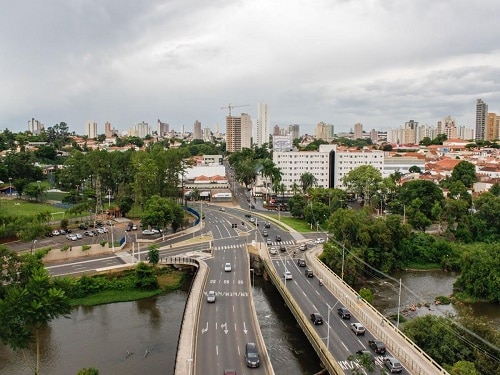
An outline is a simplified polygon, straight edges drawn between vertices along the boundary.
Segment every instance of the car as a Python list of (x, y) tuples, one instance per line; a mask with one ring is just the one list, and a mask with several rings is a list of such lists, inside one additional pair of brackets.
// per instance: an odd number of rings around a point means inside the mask
[(250, 220), (250, 222), (255, 223), (255, 221), (256, 221), (254, 217), (251, 217)]
[(402, 365), (401, 364), (398, 360), (393, 357), (392, 357), (389, 356), (384, 358), (384, 363), (385, 367), (389, 370), (390, 373), (401, 373), (403, 369)]
[(67, 233), (66, 238), (72, 241), (76, 241), (78, 239), (76, 235), (72, 234), (68, 234)]
[(305, 276), (309, 278), (313, 278), (314, 276), (313, 272), (312, 270), (307, 268), (305, 271)]
[(127, 228), (126, 226), (125, 231), (131, 231), (133, 227), (134, 224), (131, 222), (130, 221), (127, 225)]
[(311, 320), (314, 325), (319, 325), (323, 324), (323, 320), (322, 316), (318, 313), (311, 313), (310, 316)]
[(281, 240), (281, 236), (280, 235), (276, 235), (275, 241), (276, 240), (278, 242), (282, 241)]
[(268, 237), (268, 232), (267, 231), (263, 231), (262, 233), (263, 237)]
[(254, 368), (259, 367), (260, 363), (259, 354), (256, 346), (255, 343), (248, 343), (246, 344), (245, 355), (245, 360), (247, 367)]
[(338, 315), (343, 319), (350, 319), (351, 317), (351, 315), (348, 309), (344, 307), (341, 307), (337, 309)]
[(70, 233), (68, 232), (64, 229), (59, 229), (59, 234), (61, 235), (65, 235), (63, 234)]
[(153, 230), (146, 229), (142, 231), (142, 235), (152, 235), (154, 234)]
[(224, 267), (224, 271), (227, 272), (231, 272), (232, 270), (232, 268), (231, 263), (225, 263)]
[(286, 246), (283, 244), (280, 245), (280, 250), (281, 252), (285, 252), (286, 250)]
[(326, 241), (322, 238), (317, 238), (315, 242), (318, 244), (322, 244)]
[(236, 375), (236, 371), (233, 369), (225, 369), (224, 371), (224, 375)]
[(214, 291), (208, 291), (207, 294), (207, 302), (210, 303), (214, 303), (216, 299), (216, 296)]
[(78, 238), (76, 239), (82, 239), (83, 238), (82, 234), (78, 233), (77, 233), (74, 235)]
[(269, 239), (267, 239), (266, 243), (268, 246), (272, 245), (272, 241)]
[(81, 223), (78, 228), (82, 230), (88, 230), (88, 225), (84, 223)]
[(54, 230), (51, 232), (53, 236), (58, 236), (60, 235), (60, 231), (58, 230)]
[(364, 335), (365, 333), (365, 328), (361, 323), (355, 322), (356, 323), (351, 323), (350, 327), (353, 332), (357, 335)]
[(299, 259), (297, 262), (298, 266), (301, 267), (306, 267), (306, 261), (303, 259)]
[(271, 247), (270, 246), (269, 251), (271, 255), (275, 255), (278, 254), (276, 247)]
[(100, 228), (102, 229), (104, 233), (108, 233), (109, 232), (108, 228), (104, 227)]
[(92, 237), (94, 236), (94, 232), (92, 231), (85, 231), (83, 234), (86, 236)]
[(224, 212), (225, 210), (225, 208), (224, 207), (220, 207), (219, 210), (220, 211)]
[(265, 228), (270, 228), (271, 226), (272, 225), (268, 222), (265, 223)]
[(248, 218), (252, 217), (251, 216), (251, 214), (249, 213), (245, 213), (245, 217)]
[(286, 270), (283, 275), (284, 275), (285, 280), (292, 280), (293, 278), (292, 273), (290, 271)]
[(151, 229), (152, 234), (157, 234), (161, 232), (160, 230), (156, 229)]
[(302, 251), (303, 251), (307, 250), (307, 246), (306, 244), (302, 244), (299, 246), (299, 250)]
[(132, 225), (132, 230), (134, 230), (134, 231), (138, 229), (137, 225), (135, 224)]
[(386, 349), (385, 345), (382, 341), (376, 340), (369, 340), (368, 343), (371, 349), (375, 351), (377, 353), (382, 355), (386, 353)]
[(375, 358), (372, 353), (368, 350), (361, 349), (356, 352), (357, 355), (361, 356), (365, 356), (371, 360), (373, 364), (374, 362), (375, 364)]
[(104, 228), (99, 227), (98, 229), (97, 227), (97, 232), (100, 234), (106, 233), (104, 232)]

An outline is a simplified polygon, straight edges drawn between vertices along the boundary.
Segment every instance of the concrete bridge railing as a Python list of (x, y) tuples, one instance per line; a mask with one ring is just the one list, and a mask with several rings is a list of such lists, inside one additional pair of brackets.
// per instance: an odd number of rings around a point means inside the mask
[(358, 293), (354, 290), (329, 268), (317, 258), (323, 252), (323, 246), (318, 246), (313, 250), (305, 253), (305, 257), (308, 265), (313, 271), (317, 277), (323, 279), (324, 286), (328, 288), (344, 306), (348, 308), (359, 320), (364, 326), (378, 338), (385, 343), (386, 347), (395, 355), (408, 370), (412, 374), (426, 375), (445, 374), (449, 373), (430, 357), (409, 338), (390, 322), (386, 320), (384, 325), (380, 324), (385, 317), (370, 304), (361, 298)]

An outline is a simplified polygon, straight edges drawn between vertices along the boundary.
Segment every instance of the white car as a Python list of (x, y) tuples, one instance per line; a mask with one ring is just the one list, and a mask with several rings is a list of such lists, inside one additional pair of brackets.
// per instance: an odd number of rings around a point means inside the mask
[(270, 246), (269, 251), (271, 255), (275, 255), (278, 254), (276, 247), (271, 247)]
[(145, 235), (152, 235), (156, 232), (153, 232), (153, 230), (146, 229), (142, 231), (142, 234)]
[(322, 238), (317, 238), (315, 242), (318, 244), (322, 244), (326, 241)]
[(292, 278), (292, 273), (290, 271), (286, 271), (285, 270), (284, 275), (285, 280), (292, 280), (293, 276)]
[(67, 240), (68, 239), (72, 241), (76, 241), (78, 239), (76, 235), (72, 234), (67, 234), (66, 238), (67, 236)]
[(232, 268), (231, 263), (225, 263), (224, 267), (224, 271), (227, 272), (231, 272), (232, 270)]
[(76, 239), (82, 239), (83, 238), (82, 234), (78, 233), (77, 233), (74, 235), (78, 238)]
[(214, 303), (216, 299), (216, 296), (214, 291), (208, 291), (207, 294), (207, 302), (210, 303)]

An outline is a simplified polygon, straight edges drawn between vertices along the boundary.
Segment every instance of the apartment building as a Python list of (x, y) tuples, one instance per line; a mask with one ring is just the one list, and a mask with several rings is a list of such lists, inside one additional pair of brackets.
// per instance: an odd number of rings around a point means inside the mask
[(265, 143), (269, 143), (269, 105), (259, 102), (258, 105), (258, 111), (255, 132), (253, 135), (253, 143), (260, 147)]
[(475, 140), (486, 140), (485, 135), (486, 125), (488, 110), (488, 105), (481, 99), (477, 99), (476, 106), (476, 125)]
[(85, 133), (86, 135), (89, 139), (93, 139), (97, 138), (97, 123), (93, 121), (88, 121), (85, 125)]
[(251, 148), (252, 122), (251, 118), (247, 113), (242, 113), (240, 117), (232, 116), (226, 116), (226, 148), (228, 152), (237, 152), (242, 150), (242, 148)]

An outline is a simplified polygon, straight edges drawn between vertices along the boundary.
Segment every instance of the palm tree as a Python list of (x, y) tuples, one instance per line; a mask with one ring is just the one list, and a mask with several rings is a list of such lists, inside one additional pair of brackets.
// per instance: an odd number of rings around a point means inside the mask
[(291, 190), (294, 196), (295, 195), (299, 192), (300, 188), (299, 190), (299, 185), (295, 182), (294, 182), (291, 187)]
[(304, 194), (306, 193), (307, 189), (317, 184), (317, 180), (315, 176), (311, 173), (309, 172), (305, 172), (307, 173), (302, 174), (300, 178), (301, 183), (302, 187), (302, 190)]

